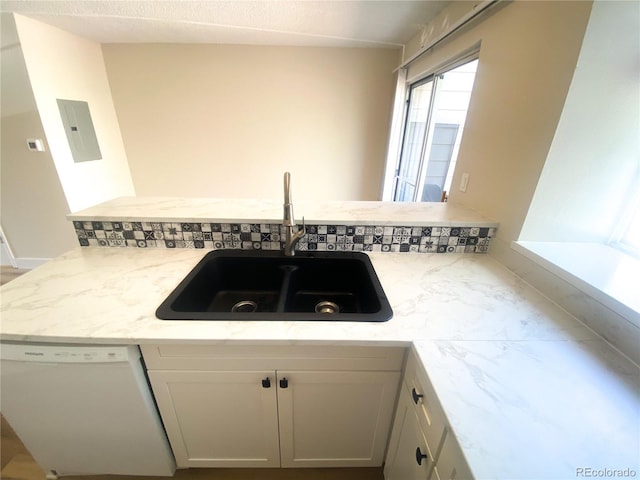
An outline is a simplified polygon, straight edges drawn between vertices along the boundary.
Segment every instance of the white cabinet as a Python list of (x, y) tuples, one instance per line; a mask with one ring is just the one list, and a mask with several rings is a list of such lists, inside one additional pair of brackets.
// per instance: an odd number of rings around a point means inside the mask
[(474, 479), (454, 436), (435, 393), (422, 366), (412, 351), (408, 359), (399, 399), (384, 470), (385, 480), (467, 480)]
[(433, 466), (434, 460), (433, 456), (429, 449), (417, 415), (409, 396), (402, 391), (398, 404), (387, 460), (385, 464), (385, 480), (423, 480), (428, 479)]
[(387, 441), (400, 376), (400, 372), (360, 371), (278, 371), (278, 378), (287, 378), (288, 388), (283, 388), (278, 382), (278, 403), (280, 434), (281, 461), (282, 467), (363, 466), (380, 466), (382, 462)]
[(370, 347), (257, 347), (150, 345), (142, 348), (151, 384), (179, 467), (302, 467), (377, 466), (382, 464), (393, 412), (405, 349)]
[[(148, 373), (168, 436), (179, 467), (275, 467), (279, 466), (278, 427), (277, 408), (273, 371), (231, 372), (209, 371), (152, 371)], [(263, 388), (261, 380), (270, 378), (270, 388)]]
[(431, 480), (459, 480), (474, 479), (464, 459), (455, 439), (452, 435), (447, 435), (443, 446), (432, 474)]

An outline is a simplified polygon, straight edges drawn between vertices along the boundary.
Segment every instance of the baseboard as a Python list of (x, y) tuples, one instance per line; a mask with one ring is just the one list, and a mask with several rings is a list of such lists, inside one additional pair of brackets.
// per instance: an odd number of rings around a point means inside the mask
[(51, 258), (15, 258), (16, 268), (21, 269), (33, 269), (51, 260)]

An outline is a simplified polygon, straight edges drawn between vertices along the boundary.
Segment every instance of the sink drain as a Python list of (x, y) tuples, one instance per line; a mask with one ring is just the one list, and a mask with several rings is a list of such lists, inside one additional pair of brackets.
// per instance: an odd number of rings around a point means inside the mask
[(315, 305), (315, 312), (323, 314), (332, 314), (339, 313), (339, 307), (336, 303), (328, 301), (321, 301)]
[(249, 313), (257, 311), (258, 305), (256, 302), (249, 300), (244, 300), (238, 302), (231, 307), (231, 312), (236, 312)]

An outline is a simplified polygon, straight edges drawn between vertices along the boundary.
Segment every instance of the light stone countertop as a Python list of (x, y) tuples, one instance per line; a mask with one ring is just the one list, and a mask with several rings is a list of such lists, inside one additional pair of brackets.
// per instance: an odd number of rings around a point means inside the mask
[(414, 346), (422, 361), (476, 479), (570, 479), (607, 469), (611, 478), (617, 470), (631, 469), (640, 477), (640, 369), (577, 320), (487, 255), (449, 254), (377, 253), (369, 254), (394, 311), (394, 317), (386, 323), (167, 321), (155, 319), (154, 310), (207, 251), (201, 250), (78, 248), (20, 277), (0, 289), (0, 339), (14, 341), (131, 344), (166, 342), (211, 343), (333, 344)]
[[(151, 221), (172, 221), (178, 219), (185, 222), (198, 222), (207, 221), (218, 222), (269, 223), (281, 223), (283, 216), (283, 200), (194, 198), (174, 197), (120, 197), (66, 216), (70, 220), (119, 221), (130, 221), (144, 219)], [(409, 203), (366, 201), (306, 202), (297, 200), (294, 205), (295, 221), (301, 225), (303, 216), (307, 224), (391, 225), (416, 226), (427, 224), (431, 226), (486, 227), (497, 227), (499, 223), (472, 210), (448, 203), (431, 202)]]

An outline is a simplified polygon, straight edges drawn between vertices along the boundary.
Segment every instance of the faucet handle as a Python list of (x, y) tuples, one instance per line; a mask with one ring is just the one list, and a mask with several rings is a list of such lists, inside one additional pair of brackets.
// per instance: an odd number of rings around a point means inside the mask
[(303, 228), (298, 228), (296, 232), (292, 234), (292, 238), (296, 244), (306, 233), (306, 228), (304, 218), (303, 216), (302, 227)]

